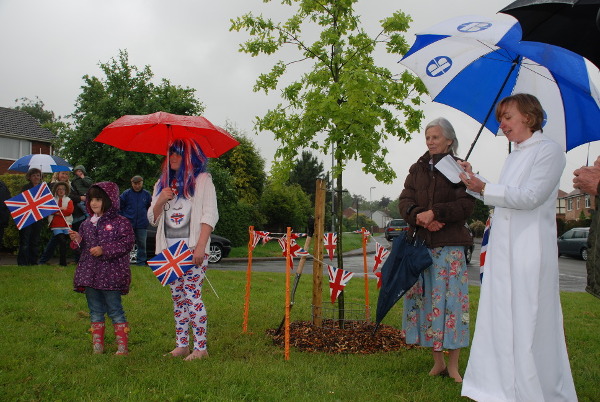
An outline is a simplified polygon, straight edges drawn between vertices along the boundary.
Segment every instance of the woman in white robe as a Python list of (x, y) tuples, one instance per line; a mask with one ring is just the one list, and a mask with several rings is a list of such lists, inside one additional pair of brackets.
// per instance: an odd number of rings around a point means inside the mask
[(561, 175), (565, 165), (565, 156), (559, 145), (542, 134), (543, 109), (536, 97), (525, 94), (516, 94), (502, 100), (497, 106), (496, 116), (507, 139), (514, 143), (514, 148), (507, 158), (497, 184), (491, 183), (472, 173), (469, 162), (460, 163), (469, 175), (462, 175), (463, 181), (471, 192), (481, 198), (485, 204), (495, 207), (492, 220), (474, 336), (462, 389), (462, 395), (480, 401), (577, 401), (566, 348), (559, 292), (555, 210), (555, 201)]

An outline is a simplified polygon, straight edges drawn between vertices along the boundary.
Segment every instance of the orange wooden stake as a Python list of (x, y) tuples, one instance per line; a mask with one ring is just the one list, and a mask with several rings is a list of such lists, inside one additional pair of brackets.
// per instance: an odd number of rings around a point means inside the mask
[(250, 225), (249, 230), (248, 255), (248, 262), (246, 276), (245, 299), (244, 307), (243, 324), (242, 333), (247, 333), (248, 326), (249, 308), (250, 299), (251, 281), (252, 263), (253, 247), (254, 231), (254, 227)]

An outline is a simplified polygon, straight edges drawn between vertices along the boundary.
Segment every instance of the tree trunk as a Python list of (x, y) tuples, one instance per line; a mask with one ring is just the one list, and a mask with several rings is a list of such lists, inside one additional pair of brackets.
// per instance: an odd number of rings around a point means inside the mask
[[(337, 244), (337, 268), (342, 270), (344, 266), (342, 252), (343, 248), (342, 233), (342, 224), (343, 210), (342, 193), (343, 189), (342, 180), (342, 171), (336, 179), (336, 207), (335, 211), (337, 216), (337, 225), (338, 223), (337, 231), (338, 235)], [(338, 316), (340, 328), (344, 328), (345, 308), (344, 295), (344, 291), (341, 291), (337, 299), (338, 303)], [(339, 158), (336, 162), (341, 166), (342, 162)]]

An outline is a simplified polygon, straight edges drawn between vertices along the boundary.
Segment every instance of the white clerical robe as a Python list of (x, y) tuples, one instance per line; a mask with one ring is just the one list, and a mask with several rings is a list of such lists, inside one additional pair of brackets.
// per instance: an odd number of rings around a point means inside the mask
[(565, 166), (565, 155), (558, 145), (537, 131), (531, 138), (517, 145), (504, 164), (498, 184), (486, 183), (484, 195), (485, 204), (495, 206), (486, 257), (475, 331), (461, 394), (479, 401), (577, 401), (565, 343), (562, 313), (559, 297), (558, 262), (555, 204), (560, 178)]

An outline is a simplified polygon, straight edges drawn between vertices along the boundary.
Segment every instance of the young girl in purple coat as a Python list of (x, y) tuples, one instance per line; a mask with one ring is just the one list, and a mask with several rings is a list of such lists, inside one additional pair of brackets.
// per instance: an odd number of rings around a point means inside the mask
[(74, 277), (74, 291), (85, 293), (90, 313), (94, 353), (104, 353), (105, 314), (111, 318), (114, 328), (117, 345), (117, 355), (128, 355), (128, 335), (129, 329), (121, 301), (121, 296), (128, 293), (131, 280), (129, 254), (135, 241), (135, 236), (129, 220), (119, 214), (119, 188), (114, 182), (101, 182), (93, 185), (87, 193), (86, 206), (90, 216), (80, 225), (79, 232), (69, 231), (71, 240), (77, 244), (81, 250), (81, 256)]

